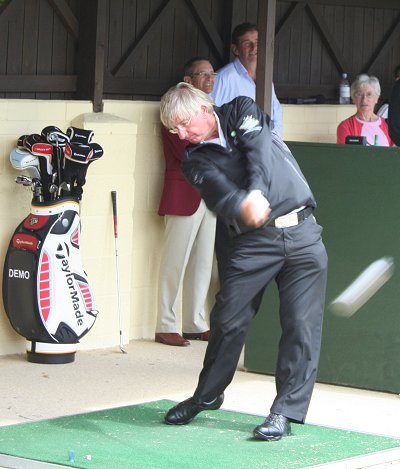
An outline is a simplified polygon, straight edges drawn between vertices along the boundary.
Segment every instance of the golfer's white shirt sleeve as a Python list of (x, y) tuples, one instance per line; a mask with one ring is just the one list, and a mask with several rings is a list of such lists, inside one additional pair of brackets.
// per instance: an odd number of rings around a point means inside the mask
[(246, 199), (251, 201), (255, 203), (260, 210), (266, 210), (268, 209), (270, 205), (268, 201), (263, 194), (261, 190), (254, 190), (250, 191)]

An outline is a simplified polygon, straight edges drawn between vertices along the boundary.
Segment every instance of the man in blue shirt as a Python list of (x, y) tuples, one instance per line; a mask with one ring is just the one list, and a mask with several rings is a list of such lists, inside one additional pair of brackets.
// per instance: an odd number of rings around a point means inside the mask
[[(218, 71), (213, 91), (211, 95), (218, 107), (228, 102), (238, 96), (247, 96), (255, 100), (256, 94), (256, 78), (257, 56), (258, 33), (256, 25), (249, 23), (243, 23), (236, 26), (232, 34), (232, 52), (236, 58)], [(274, 85), (272, 85), (272, 105), (271, 118), (273, 122), (275, 132), (282, 138), (282, 108), (275, 94)]]
[[(256, 94), (256, 79), (257, 57), (258, 34), (257, 25), (249, 23), (243, 23), (236, 26), (232, 33), (232, 42), (231, 49), (236, 58), (231, 62), (219, 70), (218, 69), (213, 90), (210, 94), (217, 106), (224, 104), (239, 96), (246, 96), (255, 100)], [(216, 235), (216, 255), (218, 266), (218, 272), (221, 283), (224, 277), (225, 267), (228, 264), (230, 240), (225, 225), (217, 218)], [(278, 135), (282, 138), (282, 109), (274, 90), (274, 86), (272, 86), (272, 104), (271, 117), (272, 121), (271, 126)]]

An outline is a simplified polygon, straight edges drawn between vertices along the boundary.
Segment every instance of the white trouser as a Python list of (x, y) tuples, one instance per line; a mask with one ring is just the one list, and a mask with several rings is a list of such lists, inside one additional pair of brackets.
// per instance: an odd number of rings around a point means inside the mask
[(197, 211), (192, 216), (178, 216), (168, 215), (164, 216), (165, 222), (165, 231), (159, 275), (158, 314), (156, 332), (178, 332), (177, 315), (182, 302), (182, 332), (191, 333), (203, 332), (209, 329), (204, 308), (211, 277), (215, 239), (215, 217), (202, 200)]

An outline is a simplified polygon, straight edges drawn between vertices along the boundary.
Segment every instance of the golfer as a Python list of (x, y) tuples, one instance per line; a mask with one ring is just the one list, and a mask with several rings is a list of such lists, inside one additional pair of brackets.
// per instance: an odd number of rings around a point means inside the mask
[(189, 182), (199, 190), (206, 204), (227, 226), (230, 235), (229, 248), (223, 281), (210, 317), (211, 333), (197, 387), (193, 396), (170, 409), (165, 416), (165, 423), (178, 425), (187, 424), (201, 411), (218, 409), (223, 404), (224, 392), (233, 378), (249, 326), (259, 308), (265, 288), (274, 280), (279, 289), (281, 334), (276, 369), (276, 395), (266, 420), (254, 429), (253, 437), (264, 440), (277, 440), (291, 434), (291, 422), (304, 423), (316, 378), (319, 359), (327, 274), (327, 256), (321, 237), (322, 228), (318, 225), (313, 214), (316, 203), (309, 186), (290, 150), (276, 134), (270, 130), (270, 119), (249, 97), (239, 97), (220, 107), (215, 107), (211, 97), (187, 83), (180, 83), (168, 91), (161, 99), (161, 120), (170, 131), (191, 143), (187, 148), (181, 167)]

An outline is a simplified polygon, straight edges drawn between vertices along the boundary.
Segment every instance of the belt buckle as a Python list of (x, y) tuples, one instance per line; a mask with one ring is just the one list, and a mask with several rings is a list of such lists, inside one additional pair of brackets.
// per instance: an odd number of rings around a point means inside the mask
[(293, 214), (289, 214), (276, 218), (275, 221), (275, 227), (280, 228), (285, 228), (294, 226), (298, 225), (298, 214), (296, 213), (291, 213)]

